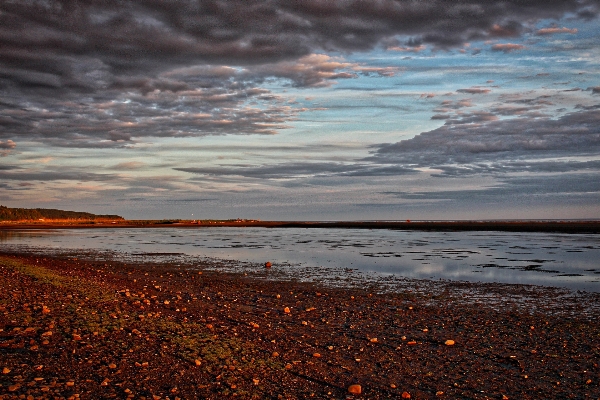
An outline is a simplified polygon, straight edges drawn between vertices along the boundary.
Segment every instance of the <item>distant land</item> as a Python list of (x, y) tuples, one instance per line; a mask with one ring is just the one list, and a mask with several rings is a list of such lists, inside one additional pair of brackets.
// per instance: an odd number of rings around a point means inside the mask
[(0, 205), (0, 221), (72, 221), (70, 220), (79, 221), (112, 220), (124, 220), (123, 217), (116, 215), (96, 215), (91, 213), (83, 212), (67, 211), (55, 209), (49, 209), (37, 208), (33, 209), (19, 208), (10, 208)]
[(600, 220), (498, 220), (414, 221), (409, 220), (397, 221), (265, 221), (253, 219), (206, 220), (186, 220), (174, 219), (152, 220), (127, 220), (117, 215), (95, 215), (90, 213), (37, 208), (33, 209), (9, 208), (0, 206), (0, 229), (50, 229), (73, 228), (162, 228), (166, 227), (181, 228), (252, 227), (277, 228), (326, 228), (349, 229), (377, 229), (431, 231), (487, 231), (532, 232), (582, 233), (600, 234)]

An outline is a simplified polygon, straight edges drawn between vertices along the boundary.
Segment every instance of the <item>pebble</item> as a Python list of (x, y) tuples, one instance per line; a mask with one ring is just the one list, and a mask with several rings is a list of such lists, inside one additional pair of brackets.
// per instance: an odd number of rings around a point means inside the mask
[(404, 399), (410, 399), (411, 397), (411, 395), (407, 392), (406, 391), (402, 393), (401, 397)]
[(445, 345), (450, 346), (454, 345), (455, 343), (455, 341), (453, 340), (446, 340), (445, 343)]
[(201, 365), (201, 361), (197, 359), (194, 361), (194, 362), (196, 366), (200, 366)]
[(113, 363), (111, 363), (107, 366), (111, 369), (116, 369), (117, 367), (117, 365)]
[(355, 384), (354, 385), (350, 385), (348, 388), (348, 392), (352, 394), (360, 394), (362, 393), (362, 389), (361, 385)]
[(272, 263), (270, 262), (266, 262), (265, 264), (265, 268), (270, 268), (272, 267)]
[(290, 313), (291, 312), (289, 307), (285, 307), (284, 310), (285, 313)]
[(314, 352), (313, 357), (318, 358), (322, 357), (321, 356), (321, 354), (319, 353), (315, 353)]
[(10, 373), (11, 370), (9, 368), (5, 367), (4, 367), (2, 371), (3, 374), (7, 374)]
[(378, 341), (379, 340), (375, 337), (368, 340), (372, 343), (377, 343)]

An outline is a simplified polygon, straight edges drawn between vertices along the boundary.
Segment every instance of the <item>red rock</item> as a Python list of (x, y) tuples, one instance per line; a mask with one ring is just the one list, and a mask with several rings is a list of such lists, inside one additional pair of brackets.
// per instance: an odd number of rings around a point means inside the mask
[(404, 399), (410, 399), (411, 397), (411, 395), (407, 392), (403, 392), (401, 396)]
[(361, 385), (355, 384), (354, 385), (350, 385), (348, 388), (348, 392), (352, 394), (360, 394), (362, 393), (362, 389)]
[(270, 268), (272, 267), (272, 263), (270, 262), (266, 262), (265, 264), (265, 268)]
[(453, 340), (449, 340), (451, 339), (445, 341), (445, 345), (450, 346), (454, 345), (455, 343), (455, 341)]

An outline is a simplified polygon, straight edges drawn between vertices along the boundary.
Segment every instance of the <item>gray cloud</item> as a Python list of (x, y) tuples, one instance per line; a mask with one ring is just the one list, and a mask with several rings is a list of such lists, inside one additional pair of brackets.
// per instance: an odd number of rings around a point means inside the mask
[(253, 166), (243, 166), (223, 165), (218, 167), (204, 168), (173, 168), (176, 170), (199, 175), (222, 177), (228, 176), (261, 179), (302, 179), (306, 178), (380, 176), (392, 176), (408, 174), (417, 172), (410, 168), (394, 165), (379, 165), (372, 163), (346, 163), (324, 162), (292, 162), (283, 164), (272, 164)]
[(443, 201), (454, 202), (465, 205), (505, 205), (507, 201), (511, 201), (514, 205), (528, 203), (535, 203), (537, 207), (546, 204), (563, 205), (567, 202), (574, 205), (580, 203), (597, 204), (597, 199), (600, 192), (600, 182), (597, 178), (597, 171), (593, 173), (564, 174), (547, 176), (502, 177), (496, 185), (477, 189), (469, 189), (407, 192), (401, 191), (388, 191), (382, 193), (403, 199), (412, 200)]
[(445, 125), (432, 131), (421, 133), (413, 138), (392, 144), (380, 145), (369, 160), (398, 164), (413, 167), (451, 168), (449, 166), (461, 165), (462, 171), (469, 173), (477, 169), (474, 165), (480, 162), (501, 162), (519, 160), (536, 160), (552, 157), (586, 155), (597, 155), (600, 148), (600, 110), (594, 109), (569, 113), (557, 119), (545, 117), (537, 118), (528, 116), (508, 119), (475, 119), (469, 115), (467, 121), (447, 121)]

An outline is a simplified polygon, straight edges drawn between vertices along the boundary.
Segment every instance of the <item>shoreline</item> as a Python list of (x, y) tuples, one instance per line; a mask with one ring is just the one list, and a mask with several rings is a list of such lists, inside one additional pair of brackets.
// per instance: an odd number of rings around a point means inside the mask
[[(5, 289), (0, 296), (0, 352), (3, 356), (0, 392), (6, 400), (32, 394), (36, 398), (180, 398), (281, 398), (382, 399), (407, 395), (417, 399), (452, 398), (600, 398), (600, 351), (600, 295), (589, 293), (560, 298), (558, 289), (517, 285), (466, 284), (462, 282), (447, 282), (434, 293), (415, 280), (393, 293), (377, 293), (373, 287), (338, 288), (280, 278), (270, 281), (263, 272), (223, 273), (210, 261), (188, 267), (171, 262), (139, 262), (94, 259), (93, 255), (64, 257), (21, 254), (0, 254), (0, 282)], [(489, 296), (463, 302), (467, 287)], [(350, 394), (347, 389), (354, 384), (360, 385), (362, 394)], [(513, 301), (492, 303), (493, 296), (507, 296)], [(593, 309), (584, 310), (586, 301)]]
[(519, 220), (511, 221), (373, 221), (345, 221), (323, 222), (288, 221), (202, 221), (198, 222), (186, 221), (145, 221), (125, 220), (123, 221), (100, 221), (91, 223), (86, 221), (59, 222), (0, 222), (0, 230), (59, 229), (87, 229), (110, 228), (189, 228), (244, 227), (280, 228), (298, 228), (321, 229), (333, 228), (342, 229), (378, 229), (432, 231), (493, 231), (516, 232), (594, 233), (600, 233), (600, 221), (523, 221)]

